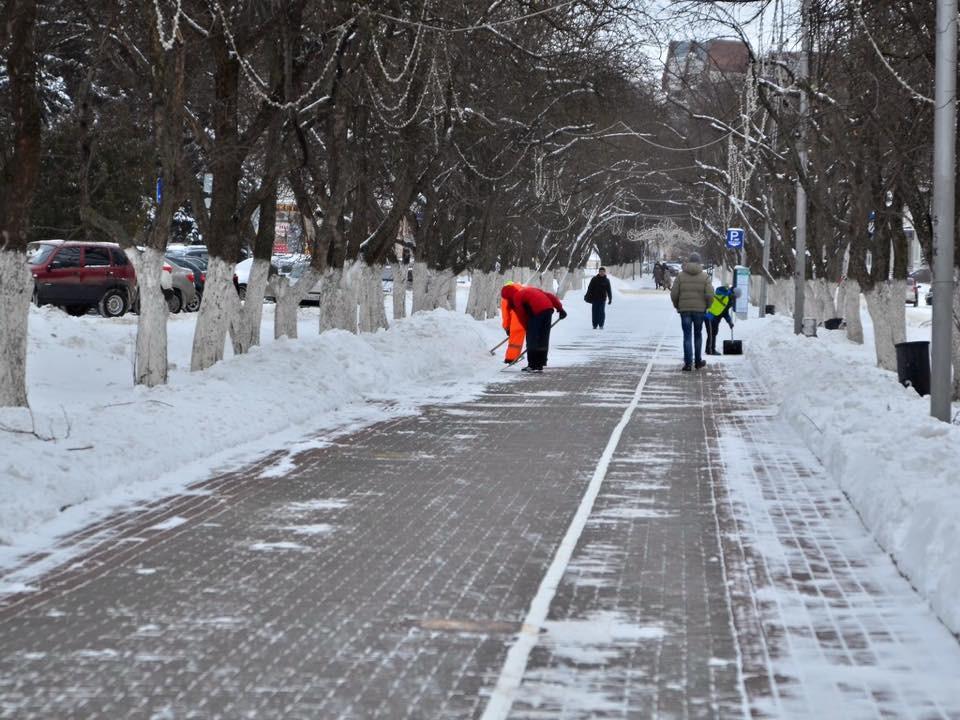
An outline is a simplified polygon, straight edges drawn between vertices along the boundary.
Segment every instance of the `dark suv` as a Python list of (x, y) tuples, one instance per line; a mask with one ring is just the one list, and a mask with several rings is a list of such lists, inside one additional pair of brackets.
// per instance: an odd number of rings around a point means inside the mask
[(62, 307), (71, 315), (82, 315), (92, 308), (97, 308), (104, 317), (119, 317), (126, 313), (135, 294), (136, 283), (134, 268), (119, 245), (110, 243), (50, 240), (31, 243), (28, 248), (28, 263), (34, 279), (33, 301), (38, 305), (50, 304)]

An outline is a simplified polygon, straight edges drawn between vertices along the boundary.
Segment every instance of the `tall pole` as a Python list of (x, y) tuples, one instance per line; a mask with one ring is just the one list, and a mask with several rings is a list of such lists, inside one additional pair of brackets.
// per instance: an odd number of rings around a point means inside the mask
[(762, 267), (760, 297), (758, 301), (759, 309), (759, 317), (765, 317), (765, 310), (767, 302), (767, 293), (769, 270), (771, 229), (768, 220), (764, 221), (764, 234), (762, 254)]
[(950, 423), (951, 417), (951, 400), (952, 336), (954, 281), (954, 221), (957, 46), (957, 0), (938, 0), (937, 7), (935, 90), (933, 200), (933, 296), (931, 394), (931, 416)]
[[(809, 111), (808, 96), (805, 89), (801, 87), (800, 96), (800, 110), (798, 146), (799, 165), (796, 192), (795, 275), (794, 334), (802, 334), (805, 296), (806, 258), (807, 202), (806, 193), (801, 179), (806, 170), (807, 160), (807, 119)], [(803, 0), (801, 11), (801, 50), (797, 78), (800, 83), (807, 82), (809, 75), (809, 56), (812, 49), (812, 38), (809, 25), (810, 0)]]

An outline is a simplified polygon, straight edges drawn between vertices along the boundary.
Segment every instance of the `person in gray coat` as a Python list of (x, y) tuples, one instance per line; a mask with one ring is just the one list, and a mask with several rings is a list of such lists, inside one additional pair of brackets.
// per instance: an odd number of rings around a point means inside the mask
[(707, 364), (702, 358), (702, 334), (704, 315), (713, 300), (714, 292), (710, 278), (703, 269), (700, 255), (695, 252), (690, 255), (688, 260), (674, 282), (671, 291), (671, 301), (680, 315), (683, 334), (683, 348), (684, 360), (683, 371), (691, 371), (693, 367), (700, 369)]

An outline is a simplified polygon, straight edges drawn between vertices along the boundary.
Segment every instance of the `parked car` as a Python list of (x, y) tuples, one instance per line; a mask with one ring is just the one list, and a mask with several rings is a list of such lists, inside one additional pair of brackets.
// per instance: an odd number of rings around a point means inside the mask
[(190, 306), (198, 307), (195, 280), (195, 274), (192, 270), (166, 259), (164, 270), (170, 269), (172, 280), (172, 285), (169, 291), (165, 290), (164, 294), (171, 313), (178, 313)]
[(666, 262), (665, 264), (671, 276), (675, 277), (679, 274), (682, 269), (682, 263), (676, 262)]
[(34, 280), (33, 300), (36, 305), (52, 304), (61, 307), (71, 315), (79, 316), (96, 307), (104, 317), (120, 317), (128, 311), (136, 292), (136, 278), (133, 266), (119, 245), (113, 243), (49, 240), (30, 243), (28, 247), (28, 264)]
[(198, 257), (193, 257), (174, 255), (167, 255), (166, 260), (177, 264), (192, 272), (194, 276), (195, 296), (193, 300), (185, 304), (184, 309), (187, 312), (194, 312), (198, 311), (201, 302), (205, 280), (207, 264), (206, 261)]
[[(252, 257), (241, 261), (236, 265), (234, 282), (241, 300), (245, 299), (247, 286), (254, 259)], [(268, 279), (273, 277), (279, 274), (279, 269), (275, 264), (271, 263), (268, 275)]]
[(916, 308), (919, 304), (919, 289), (917, 284), (917, 280), (909, 276), (905, 282), (905, 299), (906, 303), (912, 303)]

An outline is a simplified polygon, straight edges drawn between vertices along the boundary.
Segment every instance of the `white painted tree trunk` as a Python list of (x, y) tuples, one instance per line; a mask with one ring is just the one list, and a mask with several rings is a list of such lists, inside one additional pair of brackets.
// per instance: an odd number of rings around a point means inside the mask
[(255, 259), (252, 265), (247, 286), (245, 299), (239, 312), (239, 317), (232, 334), (234, 354), (244, 354), (252, 347), (260, 344), (260, 335), (263, 311), (263, 302), (267, 286), (270, 266), (269, 260), (263, 259)]
[(487, 306), (486, 293), (486, 288), (489, 282), (487, 273), (479, 271), (472, 272), (470, 288), (465, 312), (477, 320), (484, 320), (486, 317)]
[(369, 266), (362, 262), (358, 270), (359, 292), (359, 332), (375, 332), (380, 329), (388, 329), (383, 295), (382, 266)]
[(358, 330), (357, 314), (358, 306), (357, 270), (355, 265), (345, 270), (339, 269), (330, 269), (324, 273), (321, 286), (319, 332), (323, 332), (331, 329), (341, 329), (356, 334)]
[(203, 296), (197, 320), (192, 349), (191, 371), (205, 370), (223, 358), (227, 334), (232, 323), (236, 323), (240, 308), (239, 299), (233, 284), (234, 266), (218, 257), (211, 257), (209, 261)]
[(392, 293), (393, 311), (393, 319), (398, 320), (406, 317), (407, 269), (405, 266), (400, 266), (394, 277)]
[(0, 254), (0, 407), (27, 407), (28, 403), (26, 388), (26, 365), (29, 307), (32, 293), (32, 279), (24, 252), (3, 250)]
[(486, 296), (488, 318), (500, 318), (501, 296), (501, 291), (507, 280), (507, 278), (504, 274), (493, 272), (489, 274)]
[(842, 310), (846, 325), (846, 331), (847, 339), (858, 344), (863, 344), (864, 340), (861, 312), (861, 296), (859, 283), (855, 280), (849, 278), (844, 281), (842, 296)]
[(146, 248), (142, 251), (128, 248), (127, 253), (136, 272), (139, 296), (139, 314), (137, 328), (134, 373), (134, 384), (152, 387), (167, 383), (168, 370), (167, 337), (167, 324), (169, 309), (160, 284), (164, 256), (156, 249)]
[(883, 281), (864, 293), (874, 330), (875, 346), (878, 366), (884, 369), (895, 371), (897, 367), (895, 344), (905, 340), (905, 306), (901, 281)]
[(575, 281), (575, 271), (570, 271), (563, 269), (559, 277), (557, 289), (557, 295), (562, 301), (569, 290), (570, 291)]
[(308, 267), (297, 281), (291, 285), (288, 279), (278, 277), (273, 280), (276, 300), (274, 326), (274, 338), (278, 339), (284, 336), (290, 339), (298, 339), (298, 311), (300, 304), (321, 277), (320, 273), (312, 267)]
[(444, 306), (447, 310), (456, 311), (457, 309), (457, 292), (458, 288), (457, 277), (454, 273), (450, 272), (451, 280), (448, 285), (447, 290), (446, 304)]
[(415, 263), (414, 268), (413, 299), (413, 312), (428, 311), (443, 307), (450, 308), (451, 283), (454, 285), (452, 292), (455, 292), (455, 277), (450, 270), (434, 270), (421, 263)]

